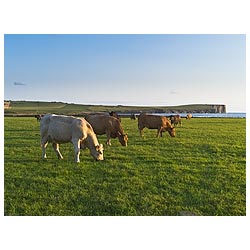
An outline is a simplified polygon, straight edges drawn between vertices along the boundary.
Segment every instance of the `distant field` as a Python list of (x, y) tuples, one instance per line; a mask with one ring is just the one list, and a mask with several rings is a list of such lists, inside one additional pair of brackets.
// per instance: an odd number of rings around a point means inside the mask
[[(126, 148), (121, 146), (117, 139), (112, 139), (112, 147), (105, 146), (105, 160), (101, 162), (94, 161), (87, 150), (80, 153), (81, 163), (75, 165), (73, 157), (73, 148), (71, 144), (62, 145), (61, 149), (64, 159), (58, 160), (50, 144), (48, 148), (46, 161), (41, 159), (39, 124), (34, 118), (18, 118), (4, 117), (4, 184), (5, 194), (4, 199), (5, 215), (246, 215), (246, 119), (215, 118), (199, 118), (183, 121), (183, 126), (177, 128), (177, 138), (171, 138), (166, 132), (163, 138), (156, 138), (156, 130), (145, 130), (145, 138), (140, 138), (137, 127), (137, 121), (124, 118), (121, 123), (129, 137), (129, 144)], [(99, 141), (105, 144), (105, 136), (99, 136)]]
[(123, 106), (119, 105), (115, 106), (95, 105), (70, 104), (66, 103), (58, 102), (50, 102), (28, 101), (10, 101), (10, 108), (5, 109), (5, 114), (42, 114), (46, 113), (67, 114), (78, 114), (82, 112), (106, 112), (110, 111), (123, 112), (134, 112), (147, 111), (168, 112), (172, 112), (176, 113), (181, 112), (183, 113), (188, 112), (194, 112), (194, 110), (197, 112), (207, 112), (211, 109), (211, 105), (205, 104), (184, 105), (176, 106), (148, 107), (142, 106)]

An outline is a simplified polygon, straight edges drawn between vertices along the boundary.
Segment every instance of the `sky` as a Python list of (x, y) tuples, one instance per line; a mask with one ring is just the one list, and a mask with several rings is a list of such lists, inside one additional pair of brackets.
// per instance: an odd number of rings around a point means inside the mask
[(162, 35), (153, 34), (149, 35), (107, 35), (71, 35), (11, 35), (5, 34), (4, 39), (4, 100), (13, 100), (60, 101), (71, 103), (117, 105), (142, 105), (167, 106), (189, 104), (225, 104), (228, 112), (246, 112), (246, 36), (241, 34), (229, 35), (224, 34), (194, 35)]

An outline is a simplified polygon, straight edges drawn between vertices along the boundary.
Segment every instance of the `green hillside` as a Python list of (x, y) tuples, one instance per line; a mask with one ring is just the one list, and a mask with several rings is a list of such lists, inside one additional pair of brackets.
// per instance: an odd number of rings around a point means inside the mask
[(99, 105), (88, 105), (68, 103), (58, 102), (52, 102), (30, 101), (10, 101), (9, 107), (4, 110), (5, 114), (39, 114), (50, 113), (74, 115), (86, 112), (101, 112), (114, 111), (122, 113), (129, 113), (133, 112), (135, 113), (143, 111), (151, 112), (155, 112), (162, 113), (160, 112), (179, 113), (189, 113), (187, 112), (196, 113), (217, 113), (217, 107), (224, 106), (224, 105), (198, 104), (185, 105), (175, 106), (151, 106), (153, 107), (145, 106), (127, 106), (119, 105), (115, 106)]

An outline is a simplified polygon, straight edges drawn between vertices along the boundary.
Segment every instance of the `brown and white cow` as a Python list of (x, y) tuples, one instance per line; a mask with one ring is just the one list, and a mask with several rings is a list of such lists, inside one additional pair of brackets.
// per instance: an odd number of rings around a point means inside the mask
[(164, 116), (152, 115), (143, 113), (139, 115), (138, 120), (138, 127), (141, 137), (142, 135), (143, 130), (146, 126), (146, 128), (153, 129), (157, 129), (157, 136), (158, 138), (160, 134), (162, 137), (162, 132), (167, 131), (170, 135), (171, 137), (175, 137), (175, 128), (173, 128), (168, 119)]
[(89, 148), (91, 155), (97, 160), (103, 160), (103, 145), (99, 143), (95, 134), (90, 124), (86, 120), (82, 118), (78, 118), (71, 116), (56, 115), (52, 114), (49, 114), (42, 117), (40, 123), (41, 142), (42, 152), (42, 159), (46, 158), (46, 147), (50, 141), (59, 159), (63, 159), (63, 158), (59, 150), (59, 144), (71, 142), (74, 146), (75, 156), (75, 161), (80, 162), (79, 156), (80, 154), (80, 149)]
[(111, 138), (116, 138), (117, 136), (122, 146), (127, 146), (128, 138), (129, 137), (125, 134), (120, 122), (118, 119), (112, 116), (102, 115), (88, 115), (84, 118), (92, 125), (94, 131), (97, 135), (101, 135), (106, 134), (107, 138), (106, 144), (111, 146)]
[(193, 117), (192, 114), (187, 114), (186, 119), (191, 119)]

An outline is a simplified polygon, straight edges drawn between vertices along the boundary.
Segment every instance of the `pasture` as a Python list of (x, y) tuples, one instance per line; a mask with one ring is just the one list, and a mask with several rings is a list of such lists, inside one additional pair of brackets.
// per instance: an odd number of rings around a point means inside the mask
[[(129, 138), (128, 147), (122, 147), (117, 139), (111, 139), (112, 147), (105, 146), (104, 156), (106, 160), (98, 162), (94, 161), (88, 150), (81, 151), (79, 164), (74, 163), (72, 144), (65, 144), (60, 147), (64, 160), (58, 160), (49, 143), (47, 150), (47, 160), (41, 160), (39, 123), (33, 118), (4, 117), (4, 207), (5, 215), (137, 215), (246, 215), (246, 119), (216, 118), (197, 118), (189, 120), (183, 120), (183, 126), (176, 129), (177, 137), (171, 138), (168, 133), (164, 133), (162, 138), (156, 138), (156, 130), (144, 129), (144, 138), (140, 138), (137, 126), (137, 121), (123, 118), (122, 125)], [(107, 136), (98, 136), (99, 142), (104, 144)]]

